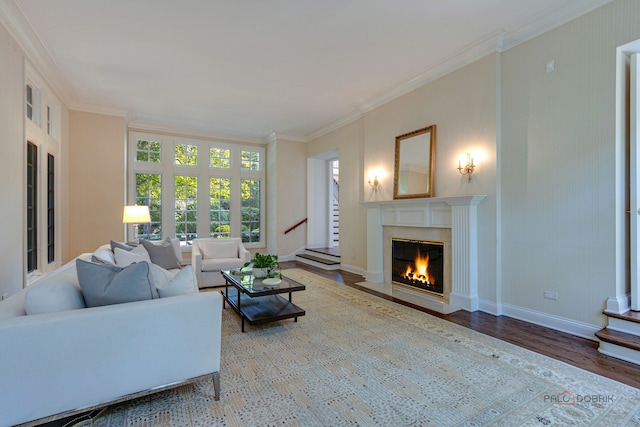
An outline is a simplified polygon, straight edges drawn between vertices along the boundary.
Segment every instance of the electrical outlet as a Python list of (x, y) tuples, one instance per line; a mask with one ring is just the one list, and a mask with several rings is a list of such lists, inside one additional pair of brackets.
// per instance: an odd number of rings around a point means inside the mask
[(546, 62), (546, 72), (549, 73), (554, 71), (555, 69), (555, 60), (550, 60)]
[(1, 300), (6, 300), (4, 299), (8, 298), (9, 294), (8, 293), (4, 293), (3, 295), (2, 293)]
[(559, 299), (557, 297), (557, 293), (549, 291), (543, 291), (543, 297), (546, 299), (555, 300)]

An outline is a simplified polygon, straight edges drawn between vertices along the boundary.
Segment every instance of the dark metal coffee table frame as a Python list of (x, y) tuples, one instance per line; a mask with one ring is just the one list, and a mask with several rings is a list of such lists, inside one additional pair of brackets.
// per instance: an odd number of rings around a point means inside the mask
[[(221, 291), (223, 298), (223, 308), (226, 308), (226, 302), (239, 314), (242, 320), (242, 332), (245, 332), (245, 320), (251, 325), (266, 323), (291, 318), (297, 323), (297, 318), (305, 315), (305, 310), (292, 303), (292, 293), (305, 290), (306, 286), (289, 279), (283, 278), (281, 283), (276, 288), (271, 288), (262, 284), (262, 280), (249, 276), (241, 277), (237, 271), (235, 276), (231, 271), (221, 271), (225, 281), (225, 289)], [(288, 293), (288, 300), (279, 295)]]

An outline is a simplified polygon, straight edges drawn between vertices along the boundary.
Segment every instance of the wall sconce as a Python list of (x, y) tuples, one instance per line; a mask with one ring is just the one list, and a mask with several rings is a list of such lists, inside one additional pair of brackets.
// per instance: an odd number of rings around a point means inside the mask
[(470, 153), (467, 153), (467, 161), (466, 165), (461, 165), (461, 160), (459, 160), (457, 169), (461, 175), (467, 175), (469, 183), (471, 181), (472, 175), (474, 171), (476, 166), (472, 157)]
[(374, 192), (377, 192), (380, 184), (379, 180), (377, 175), (375, 175), (373, 181), (370, 176), (368, 182), (368, 183), (374, 190)]

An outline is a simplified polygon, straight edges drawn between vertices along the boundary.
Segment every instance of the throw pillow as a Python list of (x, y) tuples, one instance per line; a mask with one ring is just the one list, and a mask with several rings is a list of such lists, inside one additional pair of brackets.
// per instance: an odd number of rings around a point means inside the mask
[(114, 250), (115, 252), (115, 248), (119, 248), (126, 251), (130, 251), (136, 247), (136, 245), (131, 245), (123, 243), (118, 242), (113, 240), (110, 240), (110, 246), (113, 252)]
[(223, 239), (219, 239), (214, 241), (199, 241), (198, 244), (204, 258), (238, 258), (238, 244), (236, 240), (226, 241)]
[(173, 269), (181, 267), (181, 263), (176, 254), (173, 244), (170, 239), (159, 242), (152, 242), (147, 240), (141, 239), (141, 244), (147, 251), (150, 257), (151, 262), (167, 270)]
[(31, 287), (26, 291), (24, 305), (26, 313), (30, 315), (47, 313), (64, 311), (78, 309), (86, 307), (82, 292), (78, 286), (68, 281), (56, 281), (58, 282), (44, 283)]
[(123, 267), (135, 263), (145, 261), (151, 263), (151, 260), (148, 253), (145, 248), (141, 245), (129, 251), (124, 250), (117, 247), (114, 250), (115, 265)]
[(154, 286), (149, 263), (145, 262), (136, 263), (125, 267), (105, 264), (97, 264), (77, 259), (76, 264), (78, 279), (87, 307), (91, 307), (138, 301), (158, 298), (158, 292)]
[(160, 298), (191, 294), (197, 293), (196, 282), (191, 264), (182, 269), (171, 279), (165, 284), (157, 288)]
[(112, 251), (105, 248), (100, 248), (102, 249), (98, 249), (93, 253), (92, 257), (92, 261), (95, 262), (99, 262), (111, 264), (115, 264), (115, 261), (114, 254)]

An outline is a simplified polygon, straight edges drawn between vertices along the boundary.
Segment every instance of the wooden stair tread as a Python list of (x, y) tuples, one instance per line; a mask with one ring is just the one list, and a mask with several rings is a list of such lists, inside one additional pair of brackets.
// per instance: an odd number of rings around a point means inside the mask
[(636, 323), (640, 323), (640, 312), (636, 311), (627, 311), (627, 312), (620, 314), (616, 313), (604, 312), (605, 316), (612, 317), (627, 321)]
[(320, 263), (326, 265), (337, 265), (341, 263), (338, 261), (329, 260), (325, 258), (317, 257), (312, 255), (306, 254), (298, 254), (297, 257), (306, 259)]
[(339, 251), (340, 250), (336, 247), (332, 248), (306, 248), (306, 251), (311, 252), (316, 252), (322, 254), (331, 256), (336, 258), (340, 258)]
[(640, 336), (638, 336), (610, 329), (605, 328), (595, 333), (595, 334), (600, 340), (635, 350), (640, 351)]

